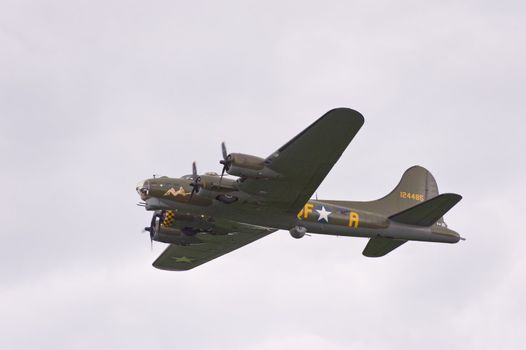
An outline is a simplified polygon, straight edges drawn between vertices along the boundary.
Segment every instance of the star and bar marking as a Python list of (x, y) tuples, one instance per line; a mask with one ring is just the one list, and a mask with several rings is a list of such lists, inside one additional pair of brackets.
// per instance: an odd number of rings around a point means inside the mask
[[(329, 223), (329, 219), (332, 212), (328, 210), (322, 205), (320, 210), (315, 208), (314, 204), (310, 203), (306, 203), (297, 215), (298, 219), (307, 220), (314, 221), (314, 217), (310, 217), (314, 210), (318, 213), (317, 222), (325, 221), (325, 223)], [(347, 226), (349, 227), (358, 228), (360, 221), (359, 213), (355, 211), (350, 210), (346, 210), (348, 213), (348, 219)], [(338, 225), (342, 225), (337, 223), (336, 223)]]
[(322, 206), (321, 210), (316, 210), (318, 213), (319, 214), (318, 221), (325, 220), (328, 224), (329, 220), (329, 216), (331, 213), (331, 212), (326, 210), (324, 206)]

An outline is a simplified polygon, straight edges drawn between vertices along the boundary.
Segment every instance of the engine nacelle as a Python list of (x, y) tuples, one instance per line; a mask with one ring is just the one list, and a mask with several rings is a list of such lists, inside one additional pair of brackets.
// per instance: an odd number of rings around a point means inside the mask
[(279, 174), (269, 168), (264, 164), (265, 160), (262, 158), (250, 155), (238, 153), (229, 154), (226, 160), (227, 164), (225, 171), (229, 174), (235, 176), (249, 178), (274, 178), (279, 176)]
[(176, 243), (182, 239), (183, 233), (178, 229), (174, 228), (170, 228), (162, 226), (162, 227), (157, 228), (154, 232), (153, 240), (156, 241), (166, 243)]
[(301, 226), (296, 226), (289, 231), (292, 237), (296, 239), (299, 239), (304, 237), (307, 231), (307, 230), (305, 227)]
[(161, 242), (182, 245), (197, 243), (201, 241), (194, 236), (200, 232), (208, 232), (209, 230), (205, 222), (196, 221), (194, 217), (189, 214), (177, 213), (177, 216), (172, 210), (162, 211), (154, 211), (150, 227), (145, 227), (145, 231), (149, 231), (151, 240)]

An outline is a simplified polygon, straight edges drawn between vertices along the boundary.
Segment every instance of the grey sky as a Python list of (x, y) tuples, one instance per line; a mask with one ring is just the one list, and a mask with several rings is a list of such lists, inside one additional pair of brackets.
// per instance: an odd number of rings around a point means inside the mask
[[(526, 8), (523, 2), (445, 1), (321, 1), (41, 1), (1, 0), (0, 5), (0, 151), (3, 200), (0, 206), (0, 349), (114, 349), (175, 348), (196, 349), (445, 349), (521, 349), (525, 341), (526, 305), (524, 211), (526, 184), (524, 103)], [(319, 198), (367, 200), (381, 197), (395, 186), (405, 168), (419, 163), (433, 172), (441, 191), (462, 193), (464, 200), (445, 217), (448, 224), (468, 239), (456, 245), (410, 243), (381, 259), (368, 259), (360, 255), (366, 240), (316, 236), (296, 241), (282, 231), (187, 273), (167, 273), (150, 267), (165, 246), (157, 243), (150, 253), (148, 236), (140, 233), (150, 218), (136, 203), (135, 183), (153, 173), (177, 176), (189, 173), (194, 159), (200, 171), (219, 170), (220, 142), (225, 140), (229, 149), (265, 157), (325, 112), (340, 105), (353, 108), (365, 115), (365, 125), (318, 191)]]

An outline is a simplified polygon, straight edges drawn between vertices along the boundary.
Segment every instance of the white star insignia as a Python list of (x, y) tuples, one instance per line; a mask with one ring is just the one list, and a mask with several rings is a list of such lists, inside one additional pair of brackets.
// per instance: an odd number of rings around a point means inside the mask
[(319, 214), (318, 221), (325, 220), (328, 224), (329, 218), (329, 214), (330, 216), (331, 212), (327, 211), (324, 207), (323, 205), (321, 210), (316, 210)]

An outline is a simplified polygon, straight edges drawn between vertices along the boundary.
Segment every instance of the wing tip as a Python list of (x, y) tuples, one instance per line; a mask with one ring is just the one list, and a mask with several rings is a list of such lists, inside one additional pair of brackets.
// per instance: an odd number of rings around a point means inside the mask
[(388, 253), (380, 254), (375, 254), (367, 253), (364, 251), (363, 250), (362, 255), (369, 258), (377, 258), (385, 256)]
[(445, 193), (438, 195), (441, 196), (452, 198), (455, 202), (455, 204), (459, 202), (463, 199), (463, 196), (459, 194), (455, 193)]
[(361, 125), (363, 125), (365, 121), (365, 119), (363, 115), (359, 112), (353, 109), (346, 107), (339, 107), (329, 110), (323, 117), (333, 115), (341, 116), (347, 118), (353, 118), (355, 122)]
[(196, 266), (183, 267), (175, 266), (167, 266), (159, 264), (156, 262), (155, 262), (151, 264), (154, 268), (165, 271), (186, 271), (191, 269)]

